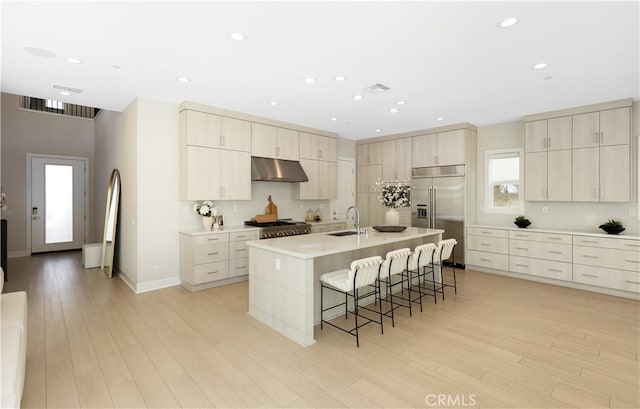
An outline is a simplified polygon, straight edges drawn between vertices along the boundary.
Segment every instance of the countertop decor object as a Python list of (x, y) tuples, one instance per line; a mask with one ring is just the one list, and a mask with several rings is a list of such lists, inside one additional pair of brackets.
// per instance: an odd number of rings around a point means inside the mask
[(515, 224), (520, 228), (525, 228), (531, 225), (531, 221), (526, 218), (523, 216), (519, 216), (515, 218), (514, 223)]
[(615, 235), (620, 233), (624, 231), (625, 229), (620, 221), (614, 220), (615, 219), (611, 219), (606, 222), (600, 225), (599, 228), (603, 230), (608, 234), (613, 234)]
[(378, 198), (385, 207), (390, 208), (406, 207), (410, 206), (410, 194), (411, 186), (409, 181), (402, 182), (398, 181), (385, 181), (378, 179), (376, 183), (376, 189), (378, 192)]
[(396, 225), (385, 225), (383, 226), (372, 226), (373, 229), (379, 232), (402, 232), (408, 228), (406, 226)]
[(202, 216), (202, 221), (203, 227), (205, 231), (211, 231), (214, 223), (214, 218), (217, 214), (217, 210), (214, 206), (213, 202), (209, 200), (206, 200), (202, 202), (196, 202), (193, 207), (194, 211), (199, 215)]

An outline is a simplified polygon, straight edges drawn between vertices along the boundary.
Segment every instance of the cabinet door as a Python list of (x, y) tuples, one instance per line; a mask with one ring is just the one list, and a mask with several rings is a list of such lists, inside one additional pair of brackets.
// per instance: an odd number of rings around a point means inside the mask
[(186, 143), (189, 145), (193, 145), (209, 147), (220, 147), (222, 142), (221, 133), (221, 117), (214, 115), (196, 111), (186, 110), (186, 138)]
[(357, 166), (361, 166), (370, 165), (371, 161), (369, 153), (369, 144), (362, 144), (356, 146), (356, 156)]
[(247, 152), (251, 152), (251, 122), (227, 117), (222, 117), (221, 122), (222, 148), (227, 149)]
[(529, 121), (525, 123), (525, 152), (541, 152), (547, 150), (548, 126), (548, 121), (546, 120)]
[(596, 147), (592, 148), (572, 149), (572, 201), (586, 201), (590, 202), (599, 201), (599, 148)]
[(337, 162), (317, 161), (319, 182), (318, 185), (318, 199), (335, 199), (337, 196)]
[(625, 144), (629, 144), (630, 140), (630, 108), (625, 107), (600, 112), (600, 129), (601, 133), (600, 146), (618, 145)]
[[(366, 193), (358, 193), (356, 196), (356, 205), (359, 209), (361, 226), (365, 226), (369, 225), (369, 198), (370, 194)], [(347, 219), (347, 229), (352, 228), (355, 224), (355, 212), (351, 212), (349, 221)], [(353, 218), (353, 220), (350, 219)]]
[(573, 123), (571, 115), (570, 116), (555, 118), (548, 120), (547, 131), (548, 137), (547, 150), (558, 150), (571, 149), (572, 145), (572, 129)]
[(430, 135), (421, 135), (412, 138), (412, 159), (413, 167), (423, 167), (436, 166), (437, 144), (437, 136), (435, 133)]
[(301, 200), (318, 199), (319, 181), (319, 176), (318, 161), (309, 159), (300, 159), (300, 162), (309, 180), (308, 182), (299, 183), (299, 199)]
[(275, 127), (256, 123), (251, 123), (251, 154), (254, 156), (274, 158), (276, 153), (277, 131)]
[(228, 150), (222, 150), (220, 156), (219, 169), (217, 177), (220, 178), (220, 183), (222, 190), (220, 199), (225, 200), (251, 200), (251, 154), (247, 152)]
[(306, 133), (301, 132), (299, 135), (300, 140), (299, 143), (299, 157), (307, 159), (317, 159), (318, 152), (317, 139), (317, 135)]
[(438, 166), (443, 166), (465, 164), (466, 160), (465, 144), (466, 134), (466, 129), (459, 129), (461, 130), (450, 131), (437, 134), (437, 155), (436, 162)]
[(373, 143), (369, 144), (369, 152), (371, 160), (371, 164), (374, 165), (382, 165), (382, 161), (383, 153), (382, 147), (383, 143), (381, 142), (376, 142), (378, 143)]
[(382, 177), (382, 165), (370, 165), (368, 166), (361, 166), (356, 169), (357, 191), (361, 193), (368, 193), (375, 192), (377, 180)]
[(601, 147), (599, 152), (600, 174), (600, 200), (607, 202), (626, 202), (630, 201), (630, 176), (629, 145), (617, 145), (615, 146), (609, 146)]
[(382, 205), (377, 196), (377, 193), (370, 193), (368, 199), (368, 218), (367, 223), (361, 223), (361, 227), (379, 225), (384, 225), (384, 213), (385, 209)]
[(297, 161), (299, 158), (299, 132), (291, 130), (282, 128), (277, 128), (277, 135), (276, 158), (281, 159), (289, 160), (293, 160)]
[(389, 141), (384, 141), (382, 147), (383, 152), (382, 159), (382, 179), (386, 181), (393, 181), (397, 180), (396, 163), (396, 140), (391, 140)]
[(396, 178), (401, 181), (409, 180), (411, 178), (412, 160), (412, 138), (404, 138), (396, 140), (396, 171), (397, 175)]
[(220, 160), (220, 154), (221, 150), (217, 149), (195, 146), (186, 146), (186, 196), (182, 199), (189, 200), (219, 200), (221, 191), (220, 178), (217, 165)]
[(321, 153), (322, 157), (320, 159), (328, 161), (337, 161), (337, 139), (329, 137), (322, 137), (321, 149)]
[(542, 201), (547, 200), (547, 191), (548, 187), (547, 182), (547, 151), (541, 152), (525, 153), (525, 200), (530, 201)]
[(572, 147), (574, 148), (594, 147), (599, 145), (600, 136), (599, 135), (600, 128), (599, 123), (599, 112), (592, 112), (573, 116), (572, 133)]
[(552, 201), (571, 201), (572, 197), (572, 153), (571, 149), (564, 149), (566, 150), (549, 151), (547, 155), (547, 173), (548, 195), (547, 200)]

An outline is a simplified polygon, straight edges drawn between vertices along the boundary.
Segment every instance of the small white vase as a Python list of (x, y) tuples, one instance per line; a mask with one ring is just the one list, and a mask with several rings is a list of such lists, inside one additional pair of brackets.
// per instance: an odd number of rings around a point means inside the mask
[(389, 208), (386, 213), (385, 215), (385, 219), (386, 225), (392, 225), (394, 226), (399, 225), (399, 220), (400, 216), (398, 210), (394, 208)]
[(212, 217), (202, 217), (202, 223), (205, 231), (211, 231), (214, 222), (214, 218)]

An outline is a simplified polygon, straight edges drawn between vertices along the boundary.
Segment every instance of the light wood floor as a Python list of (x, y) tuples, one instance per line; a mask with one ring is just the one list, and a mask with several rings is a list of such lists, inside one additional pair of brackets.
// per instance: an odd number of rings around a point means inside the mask
[(120, 279), (107, 280), (97, 269), (82, 269), (78, 252), (9, 259), (9, 278), (4, 291), (28, 290), (29, 307), (27, 368), (23, 408), (79, 407), (424, 407), (437, 401), (438, 395), (449, 396), (451, 404), (498, 408), (639, 407), (639, 360), (640, 304), (635, 301), (470, 271), (458, 273), (459, 291), (436, 306), (429, 300), (423, 313), (399, 312), (395, 328), (386, 325), (384, 336), (373, 326), (365, 327), (361, 335), (361, 347), (357, 349), (353, 338), (332, 328), (316, 329), (317, 344), (304, 349), (247, 316), (247, 282), (190, 294), (179, 286), (136, 296)]

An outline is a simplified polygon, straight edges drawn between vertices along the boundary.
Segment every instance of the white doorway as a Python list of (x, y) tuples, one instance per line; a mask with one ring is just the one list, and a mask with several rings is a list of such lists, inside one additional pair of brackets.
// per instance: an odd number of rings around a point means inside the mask
[(87, 204), (86, 200), (87, 182), (86, 172), (87, 166), (87, 159), (27, 154), (29, 183), (27, 204), (28, 232), (31, 253), (79, 249), (85, 244), (87, 231)]
[(337, 199), (332, 201), (332, 217), (338, 220), (346, 220), (346, 212), (348, 208), (356, 203), (355, 192), (356, 179), (355, 170), (355, 160), (351, 158), (338, 158), (338, 192)]

